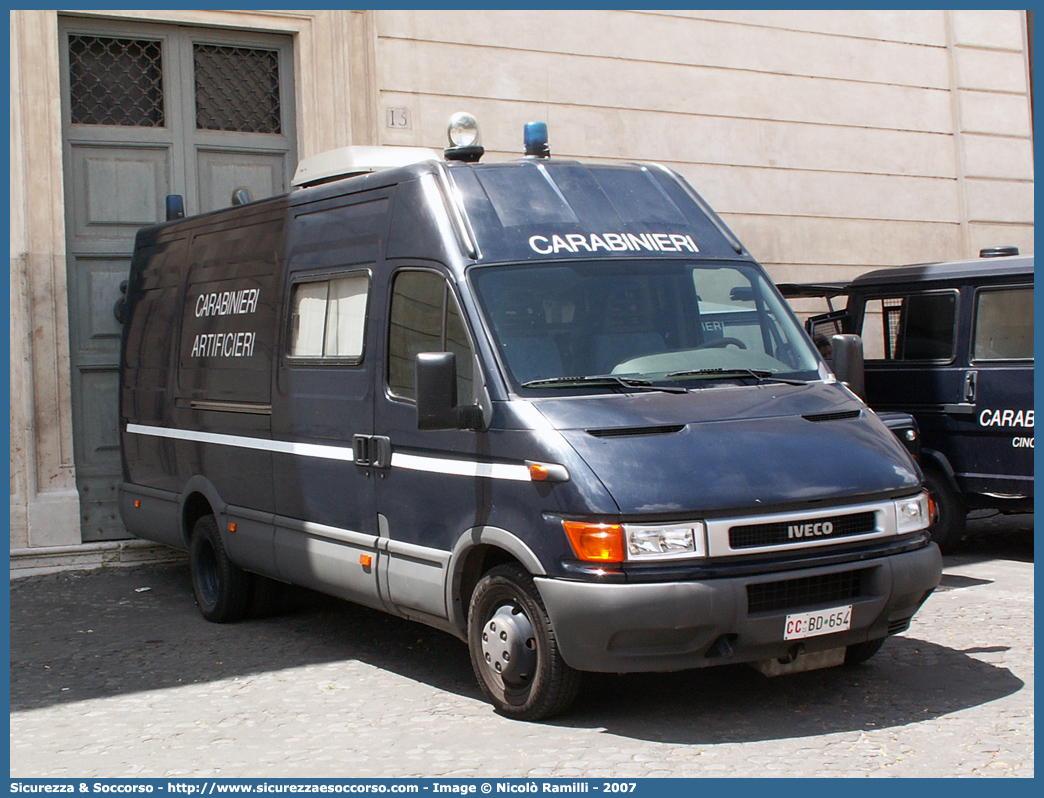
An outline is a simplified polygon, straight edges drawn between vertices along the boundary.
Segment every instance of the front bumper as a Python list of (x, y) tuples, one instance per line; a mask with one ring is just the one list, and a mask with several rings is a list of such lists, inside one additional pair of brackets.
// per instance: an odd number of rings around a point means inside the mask
[[(660, 583), (603, 584), (541, 577), (534, 579), (553, 625), (558, 645), (565, 662), (577, 670), (608, 672), (668, 671), (785, 657), (798, 642), (809, 653), (863, 642), (903, 631), (918, 608), (941, 580), (942, 561), (938, 547), (932, 542), (924, 548), (869, 560), (749, 576)], [(786, 615), (849, 604), (853, 605), (850, 630), (795, 641), (782, 639)], [(852, 596), (815, 601), (840, 584), (855, 584)], [(762, 604), (748, 600), (748, 586), (755, 586), (751, 592)], [(795, 580), (805, 580), (791, 585), (779, 584)]]

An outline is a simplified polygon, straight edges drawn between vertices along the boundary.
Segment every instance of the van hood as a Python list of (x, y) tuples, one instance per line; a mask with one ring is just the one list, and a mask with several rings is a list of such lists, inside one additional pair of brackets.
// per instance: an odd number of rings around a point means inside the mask
[(753, 507), (769, 508), (820, 500), (842, 500), (915, 488), (921, 483), (917, 468), (903, 446), (868, 408), (838, 384), (816, 383), (800, 386), (767, 383), (759, 386), (700, 387), (685, 394), (643, 392), (597, 396), (554, 397), (533, 403), (602, 481), (624, 515), (748, 511)]

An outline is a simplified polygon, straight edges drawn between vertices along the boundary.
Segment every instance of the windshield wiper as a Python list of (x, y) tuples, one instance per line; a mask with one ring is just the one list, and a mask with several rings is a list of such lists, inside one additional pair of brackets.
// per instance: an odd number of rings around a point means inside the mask
[(572, 376), (530, 380), (520, 385), (525, 388), (592, 387), (619, 386), (649, 391), (656, 391), (678, 393), (686, 393), (687, 389), (676, 386), (658, 386), (646, 379), (626, 377), (615, 375), (590, 375), (588, 376)]
[(672, 372), (665, 375), (665, 379), (715, 379), (752, 378), (761, 382), (770, 381), (793, 385), (806, 385), (806, 381), (776, 377), (771, 371), (746, 368), (707, 368), (702, 369)]

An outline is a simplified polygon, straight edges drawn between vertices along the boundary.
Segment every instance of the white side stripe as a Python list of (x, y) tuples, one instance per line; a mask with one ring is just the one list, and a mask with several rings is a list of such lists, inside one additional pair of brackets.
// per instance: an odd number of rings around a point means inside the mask
[(148, 426), (128, 423), (126, 430), (130, 433), (181, 440), (224, 445), (236, 447), (343, 461), (354, 461), (353, 452), (350, 447), (341, 447), (254, 438), (250, 437)]
[[(127, 432), (136, 434), (266, 451), (310, 457), (347, 461), (354, 461), (353, 452), (350, 447), (343, 447), (263, 439), (250, 437), (158, 427), (128, 423)], [(395, 452), (392, 456), (391, 466), (411, 470), (445, 474), (517, 481), (531, 481), (528, 466), (505, 463), (482, 463), (475, 461), (430, 457)]]
[(392, 467), (436, 473), (519, 481), (531, 481), (529, 469), (524, 465), (518, 465), (502, 463), (483, 463), (472, 461), (427, 457), (401, 453), (393, 453), (391, 463)]

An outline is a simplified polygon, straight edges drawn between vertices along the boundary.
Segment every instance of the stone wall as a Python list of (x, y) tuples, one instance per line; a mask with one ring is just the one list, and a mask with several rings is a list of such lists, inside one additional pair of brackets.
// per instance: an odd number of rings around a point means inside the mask
[(554, 156), (656, 160), (679, 169), (724, 217), (777, 280), (845, 279), (874, 267), (976, 255), (982, 246), (1010, 243), (1032, 252), (1032, 146), (1023, 14), (1014, 11), (742, 12), (629, 12), (619, 11), (499, 12), (470, 15), (465, 24), (451, 24), (445, 12), (378, 11), (378, 88), (382, 107), (409, 108), (413, 129), (383, 131), (386, 143), (437, 145), (446, 116), (464, 107), (479, 117), (489, 157), (518, 157), (524, 121), (543, 118), (549, 125)]

